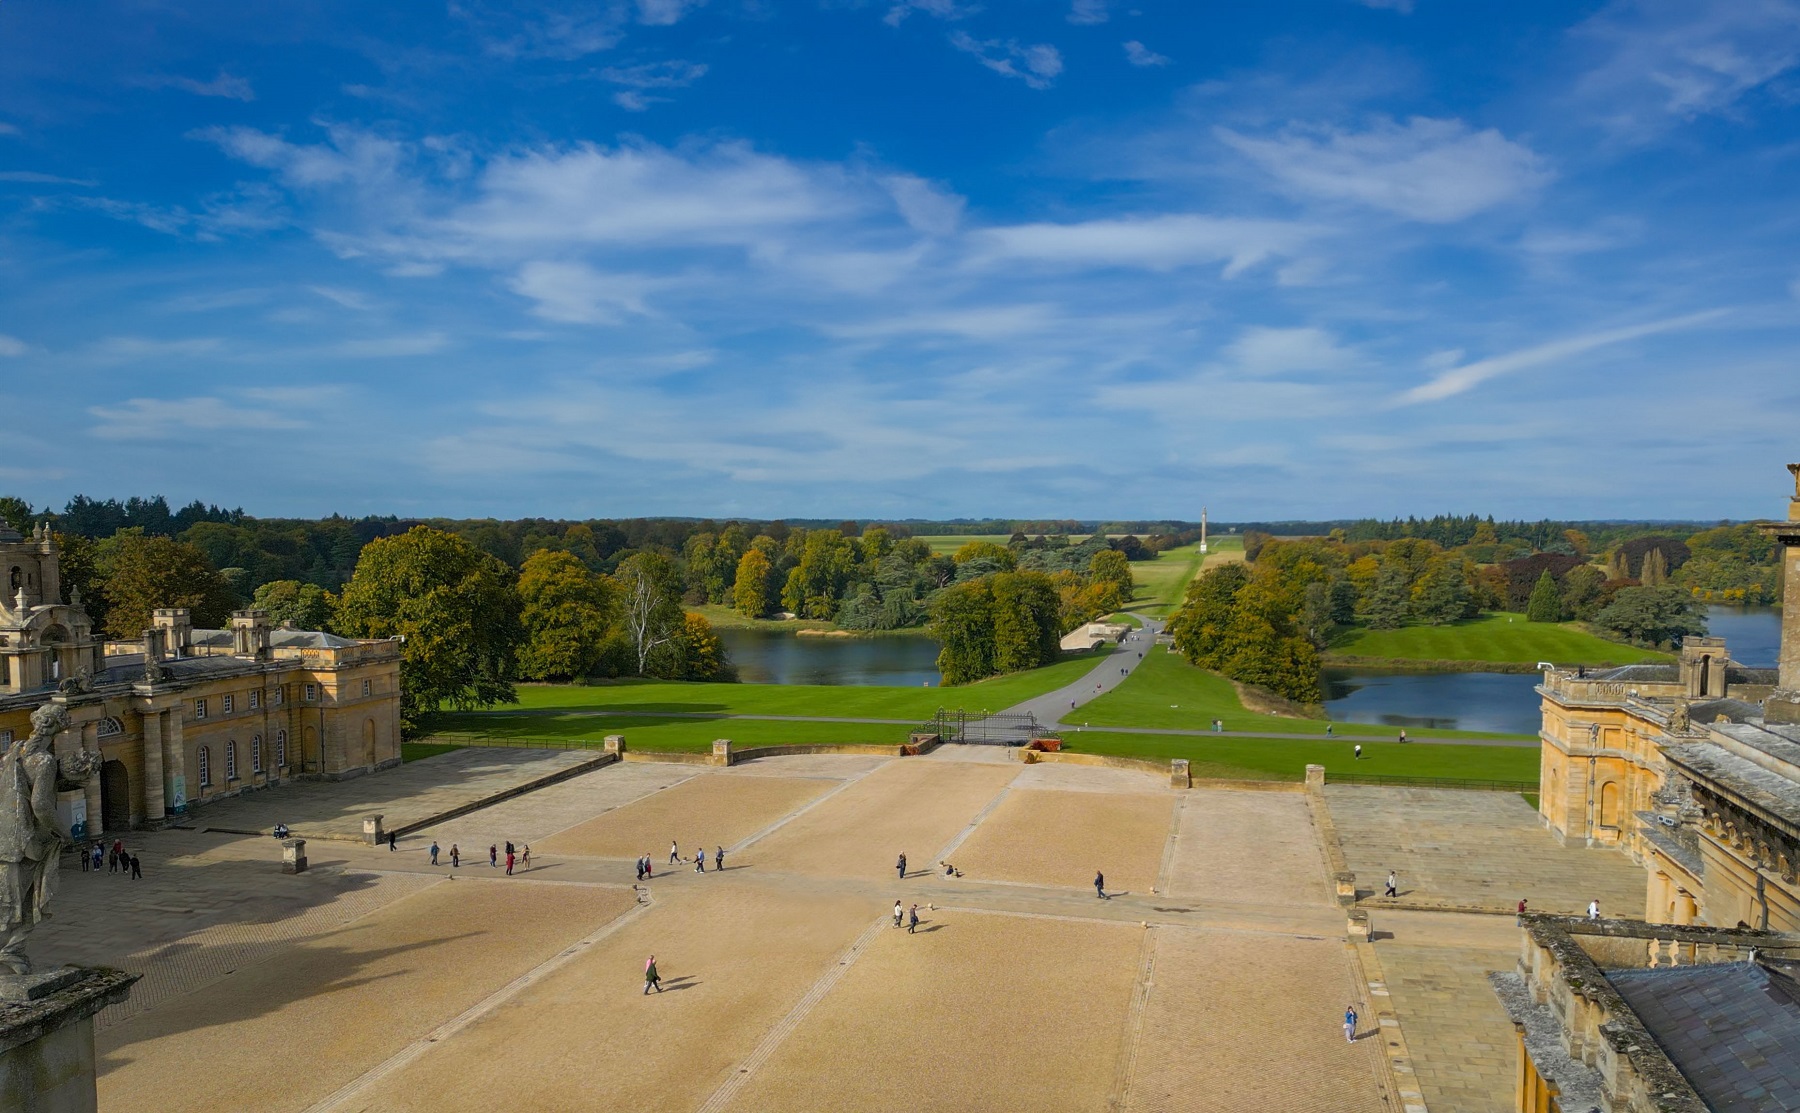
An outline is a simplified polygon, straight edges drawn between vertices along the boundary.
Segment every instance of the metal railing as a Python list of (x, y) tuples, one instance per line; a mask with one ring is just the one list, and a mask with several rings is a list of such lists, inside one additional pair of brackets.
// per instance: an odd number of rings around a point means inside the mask
[(938, 734), (944, 742), (975, 744), (1021, 746), (1035, 739), (1062, 737), (1057, 733), (1044, 726), (1030, 712), (970, 714), (963, 709), (952, 711), (941, 707), (934, 718), (921, 725), (920, 731)]

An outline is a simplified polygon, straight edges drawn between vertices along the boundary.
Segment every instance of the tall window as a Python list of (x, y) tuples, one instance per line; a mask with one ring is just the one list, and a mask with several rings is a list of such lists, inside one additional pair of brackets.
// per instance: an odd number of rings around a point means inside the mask
[(304, 699), (309, 702), (315, 700), (316, 688), (314, 684), (309, 683), (304, 685)]
[(251, 747), (252, 770), (253, 774), (261, 774), (263, 770), (263, 741), (261, 735), (255, 735), (252, 740)]
[(229, 782), (238, 779), (237, 758), (237, 749), (235, 741), (228, 741), (226, 750), (227, 776)]
[(198, 770), (200, 783), (203, 787), (212, 785), (210, 774), (210, 754), (208, 746), (201, 746), (198, 752)]
[(208, 710), (206, 698), (198, 698), (194, 700), (195, 706), (195, 720), (206, 719)]
[(248, 707), (253, 710), (257, 709), (260, 705), (260, 700), (261, 692), (257, 689), (251, 689), (248, 695)]
[(270, 701), (272, 705), (278, 706), (282, 704), (283, 700), (283, 689), (278, 686), (271, 690), (271, 696)]
[(371, 695), (372, 687), (372, 683), (370, 679), (364, 679), (362, 682), (362, 695), (366, 697)]
[(287, 739), (285, 730), (279, 730), (276, 737), (276, 766), (278, 770), (286, 768), (288, 764), (287, 757)]
[(228, 694), (222, 697), (222, 713), (228, 715), (234, 712), (234, 705), (235, 699), (234, 695)]

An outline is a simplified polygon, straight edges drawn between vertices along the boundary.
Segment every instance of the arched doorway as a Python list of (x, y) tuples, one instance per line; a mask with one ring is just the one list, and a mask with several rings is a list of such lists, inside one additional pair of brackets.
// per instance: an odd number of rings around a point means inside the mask
[(377, 729), (373, 718), (365, 719), (363, 730), (363, 763), (365, 767), (373, 768), (376, 763), (376, 745)]
[(102, 830), (109, 833), (127, 830), (130, 826), (130, 783), (128, 771), (124, 762), (115, 759), (104, 761), (100, 771), (101, 816)]

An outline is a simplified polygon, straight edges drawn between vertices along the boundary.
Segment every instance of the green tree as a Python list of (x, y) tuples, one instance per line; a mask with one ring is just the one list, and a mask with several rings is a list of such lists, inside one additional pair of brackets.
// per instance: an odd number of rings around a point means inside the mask
[(570, 552), (540, 548), (524, 561), (518, 581), (524, 639), (519, 651), (520, 675), (533, 680), (565, 680), (597, 675), (601, 670), (607, 639), (619, 622), (618, 602), (615, 587)]
[(273, 625), (302, 630), (324, 630), (331, 620), (332, 602), (329, 594), (319, 585), (290, 579), (271, 581), (256, 588), (252, 600), (252, 607), (265, 611)]
[(732, 672), (723, 642), (708, 619), (697, 613), (687, 612), (684, 616), (681, 644), (681, 679), (697, 681), (713, 681), (731, 678)]
[(1698, 605), (1688, 592), (1672, 586), (1655, 587), (1639, 586), (1621, 588), (1610, 603), (1596, 614), (1593, 621), (1600, 626), (1615, 632), (1638, 644), (1653, 646), (1674, 642), (1684, 636), (1705, 634), (1705, 621), (1698, 612)]
[(1413, 614), (1422, 621), (1432, 625), (1444, 624), (1471, 616), (1471, 602), (1467, 579), (1461, 561), (1448, 554), (1434, 558), (1412, 590), (1411, 609)]
[(613, 578), (618, 590), (622, 611), (622, 621), (637, 676), (651, 675), (653, 663), (661, 671), (668, 671), (668, 661), (679, 661), (679, 640), (686, 627), (681, 602), (682, 587), (678, 571), (670, 559), (655, 551), (643, 551), (633, 554), (621, 563)]
[(1060, 615), (1061, 601), (1051, 577), (1044, 572), (998, 573), (991, 578), (994, 672), (1005, 673), (1039, 667), (1054, 662), (1060, 654), (1061, 620)]
[(987, 561), (996, 566), (999, 570), (1010, 571), (1016, 568), (1018, 558), (1009, 548), (991, 541), (981, 540), (973, 540), (962, 545), (953, 555), (953, 560), (959, 565), (974, 561)]
[(1383, 563), (1375, 577), (1364, 606), (1365, 620), (1370, 627), (1378, 629), (1393, 629), (1404, 625), (1410, 601), (1406, 569), (1402, 565)]
[(1591, 565), (1585, 565), (1572, 570), (1564, 577), (1560, 602), (1562, 613), (1578, 620), (1589, 621), (1608, 600), (1603, 587), (1606, 577), (1602, 570)]
[(1250, 581), (1250, 570), (1241, 563), (1229, 563), (1208, 570), (1189, 584), (1182, 605), (1171, 618), (1169, 628), (1176, 649), (1190, 662), (1203, 668), (1217, 670), (1222, 667), (1228, 647), (1225, 641), (1225, 633), (1232, 621), (1238, 595)]
[(929, 632), (942, 645), (937, 661), (944, 685), (956, 685), (976, 681), (994, 674), (995, 647), (991, 577), (949, 587), (938, 594), (931, 604)]
[(1668, 559), (1660, 548), (1650, 550), (1644, 557), (1639, 577), (1641, 584), (1648, 587), (1662, 586), (1668, 583), (1669, 575)]
[(879, 563), (894, 547), (894, 540), (886, 527), (872, 525), (863, 530), (861, 538), (862, 551), (865, 561), (871, 564)]
[(8, 525), (23, 535), (28, 535), (35, 524), (34, 513), (29, 502), (13, 496), (0, 496), (0, 524)]
[(1540, 576), (1531, 592), (1526, 611), (1527, 621), (1538, 622), (1556, 622), (1562, 620), (1560, 593), (1555, 578), (1547, 569)]
[(515, 702), (516, 655), (521, 638), (520, 603), (512, 572), (504, 563), (454, 534), (419, 525), (403, 534), (377, 539), (363, 548), (354, 574), (338, 598), (334, 627), (348, 636), (370, 638), (401, 637), (401, 713), (403, 733), (415, 737), (427, 716), (447, 705), (462, 710)]
[(106, 631), (116, 638), (134, 638), (151, 625), (153, 609), (169, 607), (188, 608), (196, 628), (223, 628), (238, 601), (224, 577), (217, 572), (198, 548), (165, 536), (146, 536), (140, 528), (122, 530), (96, 547), (100, 594), (105, 597)]
[(1090, 560), (1088, 570), (1090, 575), (1095, 581), (1112, 585), (1113, 608), (1128, 606), (1134, 591), (1134, 581), (1129, 561), (1125, 553), (1111, 548), (1094, 553)]
[(855, 568), (856, 556), (852, 543), (837, 530), (817, 530), (807, 533), (798, 562), (790, 573), (783, 592), (782, 603), (791, 611), (803, 618), (829, 620), (837, 611), (839, 602)]
[(750, 618), (759, 618), (772, 611), (774, 601), (771, 596), (772, 566), (764, 550), (753, 546), (744, 553), (737, 566), (733, 591), (733, 605), (738, 612)]

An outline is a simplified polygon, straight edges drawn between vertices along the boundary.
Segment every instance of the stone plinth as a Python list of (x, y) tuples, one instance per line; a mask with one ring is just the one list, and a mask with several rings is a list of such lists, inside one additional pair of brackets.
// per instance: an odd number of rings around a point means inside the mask
[(1370, 942), (1373, 937), (1372, 924), (1368, 913), (1361, 911), (1353, 911), (1348, 914), (1347, 937), (1350, 942)]
[(1192, 785), (1189, 759), (1171, 759), (1170, 782), (1172, 788), (1188, 788)]
[(365, 817), (363, 824), (363, 830), (366, 840), (372, 845), (379, 845), (385, 838), (382, 824), (384, 817), (381, 813)]
[(283, 874), (296, 874), (307, 871), (307, 859), (305, 851), (306, 840), (297, 838), (282, 840), (283, 855), (282, 870)]
[(1316, 764), (1308, 764), (1305, 768), (1305, 784), (1308, 791), (1318, 790), (1322, 791), (1325, 784), (1325, 766)]
[(603, 742), (604, 752), (623, 756), (627, 749), (625, 736), (615, 734), (605, 736)]
[(732, 763), (732, 741), (728, 739), (717, 739), (712, 744), (712, 764), (728, 766)]
[(1337, 901), (1342, 905), (1354, 904), (1357, 898), (1355, 876), (1354, 871), (1342, 871), (1333, 874), (1333, 879)]
[(139, 975), (96, 968), (64, 968), (21, 979), (0, 975), (0, 1113), (95, 1113), (97, 1107), (95, 1054), (92, 1017), (107, 1005), (123, 1001)]

